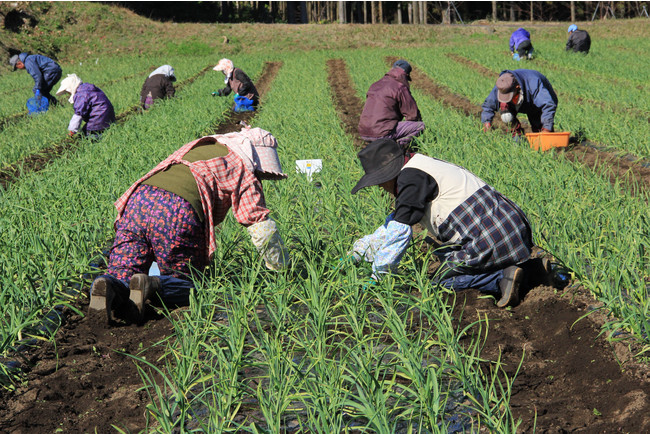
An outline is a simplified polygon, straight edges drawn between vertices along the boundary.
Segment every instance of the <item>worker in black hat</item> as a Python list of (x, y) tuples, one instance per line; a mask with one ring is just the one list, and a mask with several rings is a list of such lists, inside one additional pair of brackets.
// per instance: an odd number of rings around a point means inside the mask
[(366, 96), (366, 101), (360, 119), (358, 130), (362, 139), (369, 142), (382, 138), (389, 138), (394, 140), (404, 147), (407, 147), (412, 139), (422, 133), (425, 127), (421, 119), (421, 115), (416, 102), (411, 94), (409, 84), (412, 67), (406, 60), (397, 60), (383, 78), (371, 85)]
[[(518, 304), (519, 290), (524, 278), (524, 267), (519, 265), (529, 258), (533, 244), (530, 225), (523, 211), (515, 204), (475, 175), (462, 167), (420, 154), (405, 153), (394, 140), (381, 139), (371, 143), (357, 154), (366, 173), (352, 190), (353, 194), (363, 188), (377, 185), (395, 196), (395, 210), (375, 232), (356, 241), (350, 254), (356, 261), (365, 260), (372, 263), (373, 277), (377, 279), (396, 269), (412, 238), (412, 225), (419, 223), (426, 227), (430, 234), (448, 247), (437, 251), (442, 263), (434, 283), (455, 290), (473, 288), (495, 296), (499, 307)], [(548, 274), (548, 266), (546, 261), (543, 266)]]
[(492, 128), (492, 121), (496, 112), (500, 113), (502, 121), (510, 126), (514, 137), (520, 136), (524, 132), (517, 117), (517, 113), (523, 113), (527, 115), (533, 132), (554, 132), (554, 119), (557, 108), (558, 99), (548, 79), (538, 71), (525, 69), (505, 70), (500, 73), (495, 86), (482, 105), (481, 121), (486, 132)]

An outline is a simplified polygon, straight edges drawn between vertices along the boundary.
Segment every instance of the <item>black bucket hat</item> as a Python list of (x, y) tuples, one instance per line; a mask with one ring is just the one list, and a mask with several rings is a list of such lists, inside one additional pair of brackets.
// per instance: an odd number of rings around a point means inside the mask
[(397, 177), (399, 174), (404, 164), (404, 152), (398, 143), (391, 139), (383, 139), (374, 140), (365, 148), (358, 153), (358, 157), (365, 172), (365, 174), (354, 187), (351, 192), (354, 194), (361, 189), (367, 187), (381, 184)]

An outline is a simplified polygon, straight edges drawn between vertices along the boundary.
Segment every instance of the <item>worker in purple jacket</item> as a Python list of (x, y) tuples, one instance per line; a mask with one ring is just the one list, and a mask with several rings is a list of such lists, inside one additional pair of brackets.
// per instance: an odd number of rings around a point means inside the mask
[(525, 28), (519, 28), (511, 34), (509, 45), (511, 54), (515, 60), (527, 59), (531, 59), (534, 51), (530, 38), (530, 34)]
[(81, 129), (85, 136), (93, 138), (100, 138), (103, 131), (107, 129), (116, 120), (113, 106), (103, 91), (94, 85), (89, 83), (83, 83), (79, 77), (75, 74), (68, 74), (67, 78), (62, 81), (59, 89), (57, 95), (67, 92), (71, 94), (69, 101), (74, 105), (74, 114), (70, 121), (68, 128), (70, 137), (75, 135), (80, 129), (82, 121), (87, 122)]
[(421, 115), (416, 102), (411, 94), (409, 84), (412, 67), (406, 60), (397, 60), (383, 78), (371, 85), (366, 96), (366, 101), (360, 119), (358, 130), (361, 137), (364, 141), (369, 142), (382, 138), (393, 139), (404, 148), (408, 147), (410, 141), (424, 130), (425, 126), (421, 119)]

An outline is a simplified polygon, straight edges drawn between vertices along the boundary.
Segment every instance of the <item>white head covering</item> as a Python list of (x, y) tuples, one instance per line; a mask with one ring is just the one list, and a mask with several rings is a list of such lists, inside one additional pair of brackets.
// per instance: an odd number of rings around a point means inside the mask
[(265, 179), (277, 180), (287, 178), (287, 174), (283, 173), (276, 149), (278, 145), (276, 138), (269, 132), (260, 128), (256, 128), (244, 127), (240, 132), (236, 132), (220, 135), (213, 136), (221, 143), (225, 145), (240, 157), (249, 170), (263, 174)]
[(161, 74), (164, 75), (173, 81), (176, 81), (175, 72), (172, 66), (168, 65), (163, 65), (152, 72), (149, 76), (150, 77)]
[(81, 79), (75, 74), (68, 74), (66, 78), (61, 81), (60, 89), (56, 92), (56, 96), (68, 91), (70, 94), (69, 102), (73, 104), (74, 102), (73, 98), (75, 93), (76, 93), (77, 89), (82, 83)]
[(225, 83), (227, 84), (232, 75), (234, 69), (234, 65), (232, 61), (226, 58), (222, 58), (219, 62), (213, 69), (213, 70), (218, 71), (222, 71), (225, 75), (226, 76)]

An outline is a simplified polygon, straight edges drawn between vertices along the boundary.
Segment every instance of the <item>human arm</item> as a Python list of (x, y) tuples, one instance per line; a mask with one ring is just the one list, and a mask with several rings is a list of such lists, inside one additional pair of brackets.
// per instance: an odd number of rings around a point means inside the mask
[(167, 77), (166, 77), (164, 81), (164, 87), (163, 91), (167, 98), (171, 98), (175, 96), (175, 88), (173, 83), (172, 80)]
[(76, 114), (74, 114), (71, 119), (68, 126), (69, 135), (73, 135), (77, 132), (79, 131), (82, 121), (82, 117)]
[(481, 121), (485, 126), (485, 123), (491, 123), (499, 107), (499, 103), (497, 97), (497, 90), (496, 85), (487, 97), (482, 105)]
[(255, 247), (264, 260), (266, 267), (271, 270), (278, 270), (284, 268), (289, 260), (289, 255), (281, 236), (273, 219), (270, 218), (252, 225), (247, 228), (247, 230)]
[(541, 120), (543, 128), (548, 131), (553, 131), (554, 125), (554, 118), (557, 108), (557, 104), (553, 98), (550, 91), (545, 86), (540, 86), (534, 98), (533, 103), (535, 106), (541, 109)]
[(24, 62), (25, 68), (30, 75), (31, 75), (34, 80), (34, 84), (33, 91), (36, 94), (37, 89), (39, 91), (42, 89), (44, 81), (43, 74), (36, 61), (34, 56), (27, 56)]
[(421, 121), (421, 115), (419, 110), (417, 104), (412, 95), (406, 86), (400, 88), (398, 92), (398, 102), (400, 111), (405, 121)]
[(236, 68), (233, 73), (235, 79), (242, 83), (237, 92), (240, 95), (245, 96), (252, 93), (255, 93), (255, 87), (251, 79), (240, 69)]

